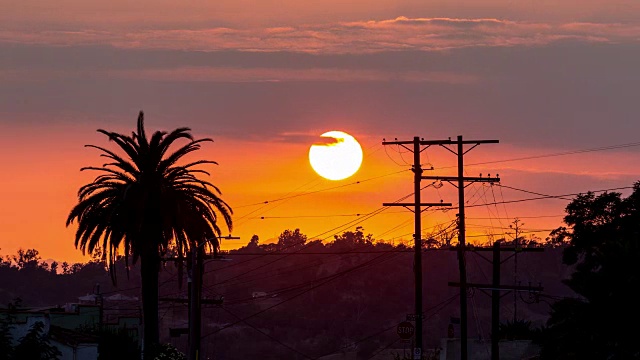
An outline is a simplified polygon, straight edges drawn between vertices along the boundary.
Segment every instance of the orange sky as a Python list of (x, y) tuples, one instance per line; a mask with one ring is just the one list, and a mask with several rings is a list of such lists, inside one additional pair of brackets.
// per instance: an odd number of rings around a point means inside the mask
[[(379, 208), (383, 202), (391, 202), (412, 192), (412, 176), (404, 162), (411, 161), (410, 154), (400, 155), (395, 147), (382, 148), (381, 139), (360, 133), (355, 129), (345, 129), (361, 141), (365, 156), (360, 172), (351, 178), (339, 181), (332, 181), (321, 178), (312, 170), (307, 160), (310, 143), (252, 142), (217, 137), (201, 151), (201, 155), (219, 162), (213, 173), (212, 181), (221, 187), (224, 197), (235, 210), (235, 236), (241, 236), (240, 240), (226, 241), (223, 247), (228, 249), (246, 244), (254, 233), (264, 242), (272, 241), (285, 229), (299, 228), (310, 237), (330, 240), (334, 234), (360, 226), (377, 237), (389, 241), (409, 240), (413, 231), (413, 214), (401, 208), (390, 208), (380, 215), (360, 223), (347, 223)], [(3, 164), (12, 169), (12, 176), (5, 178), (0, 189), (2, 254), (13, 253), (19, 248), (37, 248), (45, 258), (70, 261), (81, 261), (85, 258), (72, 245), (73, 228), (64, 228), (65, 218), (73, 204), (78, 187), (91, 179), (91, 175), (78, 172), (81, 166), (101, 163), (96, 151), (82, 147), (83, 143), (106, 144), (105, 139), (88, 126), (83, 125), (76, 128), (45, 127), (36, 132), (32, 128), (2, 139), (7, 150), (0, 155)], [(469, 175), (500, 173), (504, 185), (550, 194), (558, 194), (629, 185), (627, 179), (636, 178), (639, 170), (637, 154), (609, 151), (467, 167)], [(545, 230), (557, 227), (566, 201), (553, 199), (525, 203), (471, 208), (467, 211), (470, 239), (485, 241), (488, 233), (501, 237), (510, 222), (507, 218), (522, 217), (525, 230)], [(488, 144), (474, 149), (467, 157), (467, 163), (554, 153), (553, 149), (538, 150), (517, 148), (512, 144)], [(470, 205), (487, 202), (527, 198), (536, 196), (495, 187), (472, 185), (466, 193)], [(433, 174), (454, 175), (454, 156), (443, 150), (430, 149), (423, 153), (423, 162), (431, 162), (436, 169)], [(446, 183), (440, 190), (427, 189), (422, 192), (423, 201), (457, 203), (456, 191)], [(455, 219), (456, 210), (425, 213), (423, 225), (426, 235), (434, 225)], [(291, 196), (300, 196), (264, 205), (259, 203)], [(153, 128), (153, 120), (150, 116), (147, 127)], [(536, 233), (544, 239), (548, 231)]]
[[(458, 0), (284, 1), (148, 2), (66, 0), (57, 2), (0, 0), (0, 207), (0, 254), (13, 254), (19, 248), (37, 248), (45, 259), (76, 261), (87, 260), (73, 245), (73, 228), (64, 228), (65, 218), (74, 203), (77, 189), (93, 177), (78, 171), (83, 166), (100, 164), (98, 154), (83, 144), (107, 144), (96, 128), (131, 132), (138, 112), (144, 109), (149, 130), (191, 126), (195, 135), (215, 138), (199, 155), (219, 162), (212, 179), (236, 212), (234, 234), (242, 240), (223, 243), (224, 249), (244, 245), (254, 233), (264, 242), (273, 240), (284, 230), (299, 227), (307, 236), (324, 238), (359, 225), (379, 239), (410, 239), (412, 232), (412, 213), (396, 207), (360, 224), (342, 225), (413, 191), (412, 177), (407, 165), (411, 155), (380, 146), (382, 139), (422, 137), (429, 139), (452, 137), (499, 139), (501, 144), (484, 145), (468, 153), (467, 164), (639, 142), (640, 124), (637, 120), (637, 90), (640, 85), (640, 3), (634, 0), (577, 0), (522, 2), (507, 0)], [(500, 173), (503, 185), (549, 195), (628, 186), (640, 178), (640, 146), (621, 149), (467, 167), (468, 175)], [(558, 226), (566, 200), (555, 199), (468, 209), (469, 233), (481, 240), (489, 233), (501, 235), (512, 217), (521, 216), (525, 230), (547, 230)], [(362, 143), (365, 158), (361, 170), (351, 178), (335, 182), (320, 178), (307, 163), (308, 149), (321, 133), (332, 130), (347, 131)], [(472, 185), (467, 189), (469, 204), (526, 198), (533, 195), (506, 188)], [(434, 174), (454, 175), (455, 157), (442, 149), (428, 149), (422, 160), (434, 164)], [(455, 189), (448, 185), (423, 191), (424, 201), (457, 202)], [(455, 211), (424, 213), (424, 231), (455, 218)], [(251, 205), (293, 195), (303, 195), (265, 205)]]

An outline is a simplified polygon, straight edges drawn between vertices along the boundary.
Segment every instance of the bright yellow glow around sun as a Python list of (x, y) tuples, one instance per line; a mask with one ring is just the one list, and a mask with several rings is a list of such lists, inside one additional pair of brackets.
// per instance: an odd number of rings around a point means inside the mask
[(361, 147), (357, 140), (349, 134), (339, 131), (330, 131), (321, 135), (321, 137), (329, 138), (333, 138), (334, 141), (321, 144), (316, 144), (312, 145), (309, 151), (309, 158), (311, 166), (317, 174), (325, 178), (331, 180), (340, 180), (348, 178), (357, 172), (361, 165), (363, 158), (363, 152)]

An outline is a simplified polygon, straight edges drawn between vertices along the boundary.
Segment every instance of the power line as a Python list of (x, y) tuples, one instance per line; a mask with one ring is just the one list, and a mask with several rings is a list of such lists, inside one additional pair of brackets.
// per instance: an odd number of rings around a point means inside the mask
[[(337, 275), (333, 274), (318, 279), (318, 278), (308, 281), (303, 282), (295, 285), (292, 285), (270, 291), (269, 293), (272, 295), (277, 295), (302, 289), (311, 284), (328, 279), (332, 279)], [(229, 305), (235, 305), (249, 301), (259, 300), (262, 298), (256, 298), (252, 297), (250, 298), (241, 299), (235, 300), (230, 300), (226, 302)], [(398, 256), (401, 251), (398, 251), (396, 255), (389, 256), (385, 259), (381, 260), (379, 264), (387, 261)]]
[[(589, 190), (585, 192), (575, 193), (571, 193), (559, 195), (549, 195), (531, 198), (520, 199), (516, 200), (498, 201), (490, 203), (478, 204), (465, 206), (468, 208), (471, 207), (478, 207), (490, 205), (500, 204), (517, 203), (531, 201), (549, 199), (556, 199), (569, 200), (564, 198), (571, 196), (578, 196), (583, 195), (590, 192), (591, 193), (606, 192), (611, 191), (633, 189), (631, 185), (626, 187), (621, 187), (605, 189), (597, 190)], [(447, 210), (456, 209), (453, 207), (449, 208), (444, 208), (441, 210)]]
[(313, 360), (315, 359), (311, 357), (292, 347), (288, 345), (268, 334), (251, 324), (228, 309), (222, 307), (222, 309), (237, 319), (241, 322), (258, 332), (271, 340), (284, 347), (297, 354), (302, 356), (307, 359)]
[(230, 254), (230, 256), (237, 255), (270, 256), (268, 255), (275, 256), (300, 255), (339, 255), (362, 254), (372, 254), (393, 253), (412, 252), (412, 250), (369, 250), (357, 251), (341, 251), (337, 252), (333, 251), (319, 252), (304, 252), (292, 253), (278, 252), (256, 253), (238, 253)]
[(322, 189), (293, 195), (260, 202), (238, 206), (235, 207), (236, 209), (241, 208), (271, 203), (285, 200), (298, 197), (309, 195), (326, 191), (328, 191), (346, 187), (349, 186), (356, 185), (381, 178), (394, 175), (408, 171), (410, 170), (408, 169), (403, 170), (362, 180), (357, 181), (350, 183)]
[[(615, 145), (606, 146), (593, 148), (589, 148), (569, 151), (530, 156), (506, 159), (465, 164), (467, 166), (471, 166), (491, 164), (518, 161), (545, 158), (562, 156), (586, 153), (618, 149), (634, 147), (640, 146), (640, 142), (633, 142), (635, 143), (630, 143)], [(438, 169), (454, 168), (457, 166), (445, 166)]]
[[(358, 270), (371, 264), (382, 257), (388, 254), (383, 254), (363, 263), (341, 272), (337, 273), (331, 278), (311, 287), (308, 289), (302, 292), (273, 305), (263, 309), (257, 312), (242, 319), (243, 320), (248, 320), (248, 319), (256, 316), (276, 307), (282, 304), (292, 300), (310, 291), (322, 286), (327, 283), (332, 281), (351, 272)], [(235, 322), (224, 326), (201, 337), (204, 338), (203, 339), (214, 334), (224, 330), (237, 324), (242, 321), (239, 320)]]
[[(535, 195), (544, 196), (549, 196), (551, 195), (535, 192), (531, 191), (513, 187), (500, 184), (496, 184), (496, 185), (502, 187), (500, 188), (505, 188), (522, 192)], [(573, 199), (562, 198), (561, 199), (570, 201)]]
[(503, 217), (496, 218), (496, 217), (491, 218), (483, 217), (467, 217), (467, 219), (472, 220), (484, 220), (495, 219), (508, 220), (512, 220), (516, 218), (523, 219), (528, 219), (549, 218), (553, 218), (562, 217), (566, 215), (567, 214), (559, 214), (555, 215), (551, 215), (533, 216), (525, 216)]
[[(456, 294), (451, 297), (441, 302), (430, 308), (424, 311), (427, 312), (439, 307), (442, 308), (446, 306), (454, 300), (460, 295)], [(380, 349), (367, 359), (371, 359), (373, 358), (383, 351), (387, 349), (401, 339), (398, 338), (387, 345), (381, 349)], [(390, 330), (397, 326), (397, 324), (378, 332), (358, 342), (361, 342), (375, 336)], [(437, 314), (442, 309), (438, 309), (432, 314), (428, 316), (423, 318), (421, 322), (424, 322)]]
[[(553, 229), (539, 229), (537, 230), (522, 231), (518, 233), (520, 234), (533, 234), (543, 232), (549, 232), (555, 230)], [(480, 238), (485, 237), (489, 238), (492, 236), (484, 234), (485, 235), (469, 235), (466, 237)]]
[[(298, 272), (305, 269), (317, 267), (338, 260), (342, 260), (342, 258), (333, 258), (335, 259), (312, 262), (308, 266), (300, 267), (296, 264), (289, 266), (282, 267), (271, 271), (271, 274), (254, 278), (249, 279), (242, 281), (227, 283), (227, 286), (244, 284), (259, 281), (270, 278), (294, 272)], [(288, 268), (294, 268), (284, 272), (282, 270)], [(225, 295), (229, 295), (228, 291)], [(205, 289), (209, 291), (209, 288)]]
[[(309, 285), (316, 283), (323, 280), (332, 280), (337, 274), (333, 274), (322, 278), (304, 282), (299, 284), (289, 286), (271, 291), (272, 295), (277, 295), (282, 293), (289, 292), (302, 289)], [(235, 305), (239, 303), (243, 303), (249, 301), (260, 300), (262, 298), (255, 298), (247, 298), (243, 299), (235, 300), (235, 302), (227, 302), (227, 304)], [(387, 261), (395, 257), (400, 254), (394, 254), (389, 256), (387, 255), (385, 259), (381, 260), (379, 264)], [(379, 257), (382, 258), (382, 256)]]
[[(331, 251), (313, 252), (303, 252), (301, 251), (289, 253), (279, 252), (257, 253), (237, 253), (229, 254), (229, 256), (237, 255), (256, 256), (278, 256), (301, 255), (342, 255), (340, 256), (355, 254), (375, 253), (379, 254), (384, 253), (398, 253), (413, 252), (410, 250), (363, 250), (351, 249), (353, 250), (335, 252)], [(231, 284), (236, 285), (238, 284), (252, 282), (275, 276), (275, 275), (268, 275), (270, 276), (265, 276), (254, 279), (249, 279), (242, 282), (231, 282)], [(434, 234), (429, 234), (432, 236), (437, 236), (447, 231), (447, 230), (456, 223), (452, 222), (447, 227)], [(298, 271), (310, 267), (318, 266), (327, 262), (320, 262), (320, 264), (313, 264), (309, 266), (300, 268), (299, 267), (287, 272)], [(432, 248), (428, 249), (423, 249), (423, 251), (428, 251), (441, 250), (436, 248)], [(218, 284), (213, 284), (215, 285), (208, 286), (206, 290), (210, 290)], [(445, 223), (433, 225), (431, 228), (446, 224)], [(281, 267), (276, 275), (282, 274)], [(224, 284), (229, 285), (229, 283), (225, 280)]]
[[(347, 227), (356, 225), (361, 223), (373, 217), (386, 210), (385, 206), (378, 209), (369, 213), (362, 219), (358, 219), (350, 221), (344, 224), (319, 234), (311, 238), (317, 238), (328, 233), (338, 229), (343, 229)], [(263, 268), (281, 260), (287, 257), (286, 255), (271, 262), (257, 267), (249, 270), (241, 274), (235, 276), (231, 278), (225, 280), (217, 284), (212, 285), (211, 287), (224, 283), (228, 281), (245, 275), (258, 269)], [(302, 247), (302, 248), (287, 254), (292, 254), (300, 252), (314, 243), (310, 242)], [(304, 242), (298, 242), (289, 245), (280, 250), (284, 250), (299, 245), (304, 244)], [(401, 201), (414, 194), (413, 193), (401, 198), (395, 201), (397, 202)], [(262, 256), (246, 260), (245, 262), (256, 260), (262, 257)], [(338, 231), (327, 237), (320, 240), (324, 240), (336, 234), (342, 230), (338, 230)]]
[[(431, 307), (424, 310), (424, 312), (428, 312), (434, 310), (436, 312), (428, 317), (426, 317), (421, 321), (427, 320), (438, 313), (441, 309), (446, 306), (454, 300), (460, 295), (456, 294), (449, 298), (444, 300), (437, 304)], [(398, 323), (371, 334), (350, 344), (355, 345), (366, 341), (379, 335), (384, 333), (397, 327)], [(326, 354), (320, 357), (328, 356), (335, 352), (331, 352)]]

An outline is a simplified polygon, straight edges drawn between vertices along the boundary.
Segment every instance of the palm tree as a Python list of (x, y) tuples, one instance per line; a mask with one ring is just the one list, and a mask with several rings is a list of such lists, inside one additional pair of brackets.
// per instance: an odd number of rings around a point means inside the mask
[[(178, 165), (185, 155), (200, 149), (201, 143), (213, 140), (207, 138), (194, 141), (189, 128), (178, 128), (169, 133), (157, 131), (148, 140), (144, 126), (144, 113), (140, 111), (137, 123), (137, 131), (128, 136), (99, 129), (100, 133), (104, 134), (122, 150), (122, 155), (103, 147), (91, 145), (85, 145), (97, 149), (110, 161), (101, 167), (87, 167), (80, 169), (96, 171), (100, 173), (92, 182), (81, 187), (78, 192), (78, 202), (68, 215), (67, 226), (77, 220), (78, 227), (75, 236), (75, 246), (85, 252), (91, 253), (103, 248), (102, 260), (108, 264), (112, 278), (115, 283), (114, 264), (122, 253), (128, 270), (130, 255), (134, 265), (139, 258), (142, 283), (141, 287), (144, 331), (143, 340), (145, 353), (155, 348), (159, 340), (158, 317), (158, 274), (162, 257), (170, 245), (182, 257), (196, 246), (209, 246), (216, 253), (219, 248), (219, 239), (221, 232), (218, 222), (219, 217), (223, 218), (227, 228), (232, 230), (231, 207), (220, 198), (221, 191), (208, 181), (199, 179), (197, 175), (210, 175), (198, 167), (217, 162), (201, 160)], [(185, 139), (189, 142), (169, 154), (170, 146), (179, 139)]]

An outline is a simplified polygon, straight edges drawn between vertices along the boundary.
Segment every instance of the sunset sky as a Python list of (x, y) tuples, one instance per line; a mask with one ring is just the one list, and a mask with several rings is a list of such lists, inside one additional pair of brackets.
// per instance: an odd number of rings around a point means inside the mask
[[(82, 166), (102, 164), (98, 153), (84, 144), (108, 145), (107, 139), (94, 131), (99, 128), (128, 133), (133, 130), (138, 112), (143, 109), (149, 130), (169, 130), (187, 125), (197, 137), (211, 137), (216, 142), (205, 145), (199, 156), (219, 162), (210, 180), (219, 186), (235, 214), (233, 235), (242, 239), (222, 243), (226, 249), (245, 245), (254, 233), (267, 243), (286, 229), (298, 228), (309, 237), (330, 240), (334, 234), (360, 226), (377, 238), (397, 241), (411, 239), (413, 213), (395, 207), (358, 224), (362, 216), (412, 192), (411, 155), (401, 148), (381, 145), (382, 139), (444, 139), (462, 134), (466, 139), (498, 139), (501, 143), (478, 146), (464, 158), (470, 164), (529, 157), (640, 142), (640, 69), (640, 2), (636, 0), (525, 0), (406, 0), (304, 1), (282, 0), (154, 1), (0, 0), (0, 254), (13, 254), (19, 248), (37, 248), (44, 258), (70, 262), (87, 260), (73, 245), (74, 226), (65, 228), (65, 218), (76, 201), (76, 190), (95, 175), (78, 172)], [(556, 195), (630, 186), (640, 178), (640, 145), (608, 150), (468, 166), (467, 175), (499, 174), (505, 187), (472, 185), (467, 188), (469, 206), (536, 197), (534, 193)], [(526, 230), (543, 237), (560, 224), (566, 198), (472, 207), (468, 211), (470, 240), (483, 242), (489, 233), (501, 238), (512, 217), (520, 217)], [(308, 149), (322, 133), (337, 129), (353, 135), (362, 145), (365, 160), (359, 172), (347, 180), (331, 181), (319, 177), (308, 164)], [(433, 175), (455, 175), (455, 156), (443, 149), (431, 148), (423, 153), (423, 162), (434, 165)], [(441, 189), (425, 188), (422, 201), (457, 203), (455, 188), (446, 183)], [(436, 224), (454, 220), (456, 211), (424, 212), (423, 234), (427, 235)]]

